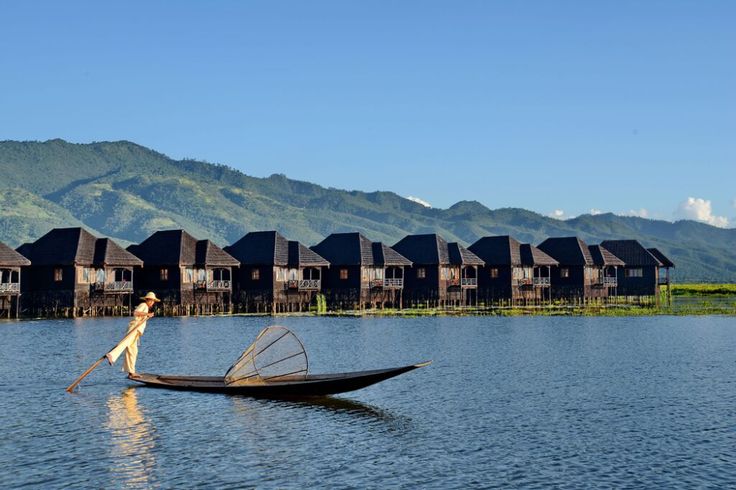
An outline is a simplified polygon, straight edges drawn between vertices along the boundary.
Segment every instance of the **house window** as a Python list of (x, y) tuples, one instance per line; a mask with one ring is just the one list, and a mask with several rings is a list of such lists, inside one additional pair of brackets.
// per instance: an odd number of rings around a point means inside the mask
[(192, 283), (194, 280), (194, 272), (193, 268), (186, 268), (184, 269), (184, 273), (183, 282), (186, 283)]
[(89, 284), (93, 282), (94, 270), (88, 267), (84, 267), (79, 269), (79, 284)]
[(348, 278), (348, 269), (346, 268), (341, 268), (339, 272), (339, 276), (341, 280), (347, 280)]
[(426, 277), (426, 269), (422, 267), (421, 267), (417, 269), (417, 279), (425, 279)]
[(625, 277), (630, 278), (639, 278), (643, 277), (643, 269), (641, 268), (633, 268), (629, 269), (625, 269)]
[(496, 279), (494, 278), (498, 278), (499, 274), (499, 269), (497, 268), (491, 268), (490, 271), (490, 277)]
[(160, 271), (160, 280), (163, 281), (168, 281), (168, 269), (166, 268), (161, 268)]
[(57, 282), (61, 282), (63, 279), (63, 269), (61, 268), (54, 268), (54, 281)]
[(256, 281), (260, 280), (260, 270), (258, 269), (253, 269), (251, 272), (251, 280)]
[(560, 277), (563, 278), (568, 278), (570, 277), (570, 273), (569, 268), (560, 268)]

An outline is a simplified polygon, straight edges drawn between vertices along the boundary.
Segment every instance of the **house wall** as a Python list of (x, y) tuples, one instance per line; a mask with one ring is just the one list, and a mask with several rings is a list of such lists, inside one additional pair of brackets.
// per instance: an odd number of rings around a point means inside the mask
[[(619, 267), (617, 272), (618, 292), (618, 296), (652, 296), (658, 294), (658, 268), (653, 266), (646, 266), (644, 267)], [(642, 277), (626, 277), (626, 269), (642, 268)]]

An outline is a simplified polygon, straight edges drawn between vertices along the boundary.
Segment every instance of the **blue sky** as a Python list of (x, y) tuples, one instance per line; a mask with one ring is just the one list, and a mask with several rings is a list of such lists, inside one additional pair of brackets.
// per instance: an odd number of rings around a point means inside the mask
[(564, 217), (592, 211), (641, 214), (666, 219), (689, 217), (727, 227), (736, 223), (736, 1), (499, 2), (380, 2), (324, 1), (272, 2), (39, 2), (3, 2), (0, 36), (0, 139), (43, 140), (59, 137), (76, 142), (129, 139), (177, 158), (191, 157), (230, 165), (256, 177), (278, 173), (332, 187), (366, 190), (387, 190), (424, 199), (436, 207), (447, 207), (460, 200), (477, 200), (492, 208), (515, 206)]

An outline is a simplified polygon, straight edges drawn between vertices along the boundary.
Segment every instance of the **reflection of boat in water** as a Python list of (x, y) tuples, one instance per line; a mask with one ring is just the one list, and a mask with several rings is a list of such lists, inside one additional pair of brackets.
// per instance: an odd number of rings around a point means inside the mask
[(155, 460), (153, 454), (155, 429), (139, 408), (135, 388), (128, 387), (119, 395), (112, 395), (106, 403), (109, 411), (107, 427), (111, 434), (112, 461), (111, 470), (114, 482), (120, 481), (125, 486), (146, 487), (152, 484), (151, 479), (152, 470), (155, 465)]
[(428, 362), (386, 369), (343, 373), (312, 375), (308, 374), (308, 360), (303, 345), (295, 335), (286, 328), (274, 326), (264, 329), (224, 376), (185, 376), (150, 374), (140, 374), (133, 379), (148, 386), (167, 389), (235, 394), (257, 397), (279, 398), (323, 396), (357, 390), (431, 364)]

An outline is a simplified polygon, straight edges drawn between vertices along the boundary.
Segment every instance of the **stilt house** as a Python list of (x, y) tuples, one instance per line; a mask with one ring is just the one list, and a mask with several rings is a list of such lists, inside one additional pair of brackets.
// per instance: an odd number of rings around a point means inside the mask
[[(606, 240), (600, 244), (624, 262), (624, 266), (617, 271), (618, 281), (618, 292), (620, 296), (637, 297), (659, 296), (659, 284), (669, 284), (669, 268), (675, 265), (658, 250), (654, 254), (636, 240)], [(660, 278), (660, 269), (664, 269), (666, 277)], [(664, 262), (660, 261), (659, 257), (664, 258)]]
[(412, 265), (411, 261), (390, 247), (380, 242), (372, 242), (360, 233), (336, 233), (330, 235), (321, 242), (311, 248), (330, 262), (331, 266), (325, 276), (324, 290), (329, 304), (336, 308), (350, 309), (372, 307), (402, 307), (404, 286), (405, 269)]
[(156, 232), (139, 244), (128, 247), (129, 251), (144, 261), (145, 267), (136, 275), (135, 288), (138, 294), (142, 295), (149, 291), (154, 291), (161, 299), (165, 314), (182, 315), (230, 312), (232, 303), (232, 286), (233, 268), (238, 267), (240, 263), (210, 240), (198, 240), (184, 230), (166, 230)]
[(0, 317), (15, 318), (19, 318), (21, 307), (20, 301), (21, 295), (21, 268), (29, 266), (31, 263), (28, 259), (3, 243), (0, 243)]
[(98, 238), (81, 228), (56, 228), (34, 242), (22, 245), (18, 250), (31, 261), (31, 265), (23, 269), (22, 286), (24, 297), (24, 309), (28, 308), (30, 315), (39, 316), (127, 315), (133, 305), (133, 276), (135, 267), (141, 267), (143, 262), (108, 238)]
[(252, 312), (276, 312), (308, 310), (310, 304), (322, 288), (322, 272), (330, 265), (328, 261), (299, 242), (288, 240), (276, 231), (261, 231), (248, 233), (232, 245), (225, 247), (226, 251), (242, 264), (235, 278), (235, 302), (240, 310)]
[(393, 246), (395, 250), (414, 263), (411, 272), (405, 279), (405, 299), (416, 305), (445, 307), (477, 304), (478, 268), (484, 265), (483, 260), (458, 243), (449, 243), (442, 237), (436, 234), (408, 235)]
[(511, 236), (494, 236), (481, 238), (467, 248), (486, 263), (479, 271), (478, 280), (478, 297), (480, 302), (487, 305), (500, 304), (536, 304), (550, 300), (550, 284), (551, 268), (558, 265), (557, 261), (531, 244), (522, 244)]
[(553, 268), (551, 277), (552, 297), (559, 300), (584, 303), (591, 300), (604, 300), (609, 297), (610, 287), (604, 283), (604, 270), (614, 263), (605, 264), (613, 260), (605, 251), (596, 249), (596, 255), (603, 254), (598, 260), (594, 259), (590, 248), (584, 241), (577, 237), (555, 237), (547, 239), (538, 246), (538, 248), (559, 262), (558, 266)]
[(624, 266), (624, 262), (617, 257), (601, 245), (589, 245), (588, 247), (594, 263), (599, 269), (598, 280), (597, 287), (607, 289), (607, 297), (618, 296), (618, 287), (617, 272), (619, 268)]

